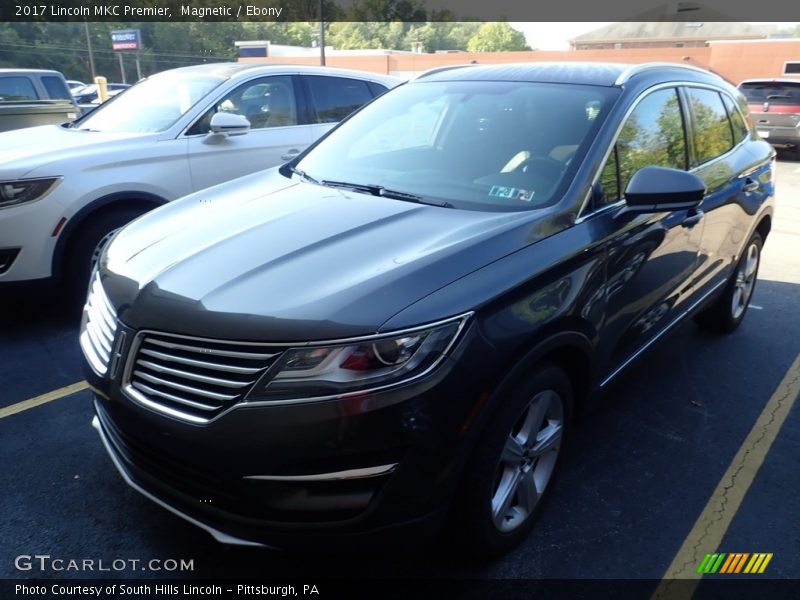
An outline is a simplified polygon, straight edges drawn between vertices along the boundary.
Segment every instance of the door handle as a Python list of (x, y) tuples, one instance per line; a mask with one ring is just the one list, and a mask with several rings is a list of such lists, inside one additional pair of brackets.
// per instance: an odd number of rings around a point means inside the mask
[(683, 227), (690, 228), (694, 227), (698, 223), (704, 218), (704, 213), (701, 209), (697, 209), (685, 217), (681, 224)]
[(298, 155), (300, 151), (297, 149), (291, 149), (286, 153), (281, 156), (281, 160), (286, 161), (292, 160), (294, 158)]
[(743, 184), (742, 190), (746, 193), (754, 192), (758, 190), (760, 186), (759, 182), (748, 177), (745, 181), (744, 186)]

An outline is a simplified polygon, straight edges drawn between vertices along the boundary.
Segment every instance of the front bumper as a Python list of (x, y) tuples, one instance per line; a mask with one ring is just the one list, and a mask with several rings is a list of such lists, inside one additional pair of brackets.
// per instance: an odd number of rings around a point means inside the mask
[(442, 523), (473, 437), (465, 426), (479, 399), (480, 382), (475, 379), (478, 368), (467, 368), (463, 358), (447, 358), (430, 377), (403, 388), (352, 398), (276, 406), (247, 406), (246, 402), (209, 423), (200, 425), (171, 418), (127, 398), (118, 378), (99, 377), (86, 365), (87, 378), (95, 389), (95, 427), (115, 465), (128, 484), (155, 502), (205, 530), (220, 542), (285, 548), (332, 547), (417, 543), (433, 535)]
[(53, 234), (64, 212), (64, 208), (57, 197), (60, 190), (56, 189), (42, 199), (17, 206), (0, 209), (0, 249), (14, 250), (14, 257), (0, 271), (0, 283), (34, 280), (47, 278), (52, 275), (53, 256), (58, 236)]

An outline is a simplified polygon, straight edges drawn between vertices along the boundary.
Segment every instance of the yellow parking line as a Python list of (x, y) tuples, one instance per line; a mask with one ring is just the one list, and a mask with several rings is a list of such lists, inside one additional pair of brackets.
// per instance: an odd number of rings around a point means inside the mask
[[(800, 355), (798, 355), (767, 403), (718, 484), (707, 504), (692, 528), (652, 596), (652, 600), (658, 600), (675, 597), (690, 597), (703, 574), (696, 571), (705, 553), (718, 551), (721, 542), (790, 411), (800, 393)], [(671, 589), (677, 579), (687, 579), (695, 581), (681, 583)]]
[(81, 381), (41, 395), (6, 407), (0, 408), (0, 419), (4, 418), (52, 401), (56, 400), (83, 390), (89, 387), (87, 381)]

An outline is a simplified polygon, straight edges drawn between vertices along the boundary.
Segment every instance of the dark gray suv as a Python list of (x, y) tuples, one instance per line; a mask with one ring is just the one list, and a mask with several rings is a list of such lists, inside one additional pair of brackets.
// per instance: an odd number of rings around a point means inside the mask
[(540, 63), (443, 69), (396, 88), (362, 108), (297, 158), (282, 166), (188, 196), (141, 218), (121, 231), (102, 255), (86, 304), (81, 335), (87, 377), (95, 393), (95, 426), (116, 468), (132, 487), (225, 542), (286, 547), (378, 543), (435, 532), (450, 516), (455, 537), (487, 553), (505, 550), (527, 535), (554, 477), (575, 414), (634, 360), (689, 316), (713, 331), (732, 332), (745, 317), (773, 214), (774, 151), (748, 124), (747, 103), (735, 87), (704, 71), (672, 64), (624, 65)]

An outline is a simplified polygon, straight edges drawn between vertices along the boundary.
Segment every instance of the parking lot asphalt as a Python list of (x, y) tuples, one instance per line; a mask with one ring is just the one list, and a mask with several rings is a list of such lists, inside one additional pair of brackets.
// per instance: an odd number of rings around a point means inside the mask
[[(800, 402), (791, 407), (781, 428), (773, 427), (775, 411), (791, 406), (797, 395), (800, 369), (793, 380), (800, 343), (800, 162), (779, 160), (776, 220), (765, 248), (760, 276), (748, 315), (737, 333), (723, 337), (709, 335), (687, 322), (625, 372), (577, 427), (565, 454), (561, 474), (532, 534), (521, 546), (505, 556), (486, 563), (452, 552), (445, 542), (410, 553), (350, 557), (286, 553), (260, 549), (226, 547), (133, 491), (120, 479), (91, 426), (91, 394), (85, 388), (30, 408), (19, 403), (82, 381), (76, 317), (58, 309), (62, 300), (57, 292), (16, 291), (0, 298), (0, 477), (4, 483), (0, 501), (0, 578), (54, 577), (191, 577), (198, 578), (287, 577), (357, 579), (373, 577), (515, 579), (662, 579), (679, 557), (685, 561), (687, 544), (699, 558), (714, 552), (774, 553), (764, 577), (800, 580)], [(68, 559), (191, 559), (195, 569), (189, 573), (124, 570), (120, 572), (22, 571), (15, 567), (16, 556), (38, 554)], [(729, 523), (724, 527), (696, 526), (701, 515), (727, 512)], [(757, 440), (764, 464), (754, 459), (758, 450), (742, 447), (745, 440)], [(730, 485), (723, 483), (738, 455), (744, 462), (734, 470)], [(715, 489), (721, 488), (723, 509), (714, 509)]]

